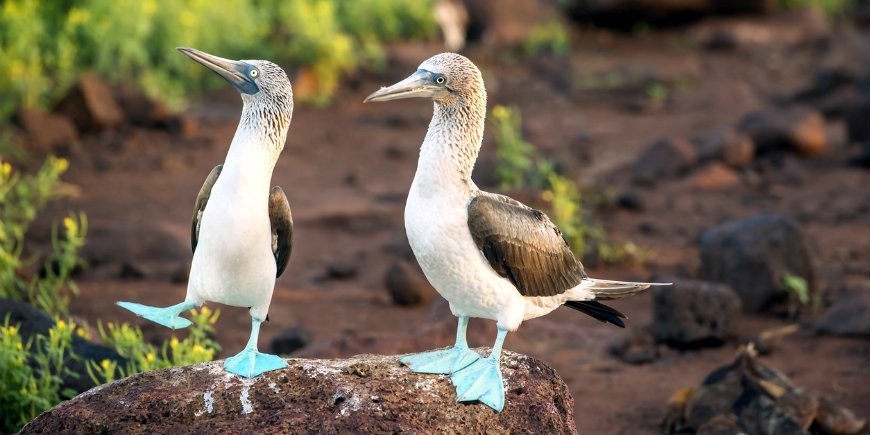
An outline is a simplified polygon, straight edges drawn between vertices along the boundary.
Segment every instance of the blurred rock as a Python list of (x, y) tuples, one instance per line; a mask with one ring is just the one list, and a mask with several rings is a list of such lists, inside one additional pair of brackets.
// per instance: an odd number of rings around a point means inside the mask
[(282, 332), (277, 336), (271, 340), (271, 348), (273, 353), (280, 355), (289, 355), (299, 349), (303, 348), (311, 342), (312, 338), (310, 333), (301, 325), (297, 325)]
[(714, 162), (703, 167), (692, 173), (687, 182), (690, 187), (703, 190), (722, 190), (734, 187), (740, 185), (741, 179), (737, 172), (722, 163)]
[(835, 335), (852, 336), (870, 338), (870, 293), (865, 293), (844, 298), (840, 300), (832, 306), (816, 324), (816, 330), (821, 333)]
[(639, 212), (643, 211), (645, 208), (645, 204), (643, 200), (642, 196), (635, 192), (631, 191), (622, 193), (617, 197), (616, 204), (621, 208), (627, 210)]
[[(724, 430), (732, 426), (727, 422), (732, 422), (739, 428), (739, 432), (762, 435), (785, 434), (808, 434), (811, 426), (819, 427), (825, 422), (837, 421), (837, 427), (849, 431), (825, 433), (857, 433), (865, 427), (865, 422), (854, 418), (852, 413), (829, 402), (822, 406), (820, 397), (796, 386), (783, 374), (757, 360), (752, 347), (743, 349), (734, 361), (713, 371), (695, 389), (683, 389), (678, 392), (679, 400), (671, 400), (664, 421), (666, 433), (676, 433), (675, 429), (700, 433), (703, 427), (706, 433), (737, 433)], [(843, 416), (853, 416), (850, 421)]]
[(678, 176), (687, 172), (697, 162), (697, 152), (691, 143), (681, 138), (665, 138), (652, 143), (644, 150), (636, 160), (633, 167), (633, 179), (636, 183), (645, 184), (653, 184), (660, 178), (668, 178)]
[(647, 23), (655, 27), (674, 26), (693, 21), (704, 15), (723, 14), (748, 14), (769, 13), (777, 9), (776, 0), (670, 0), (666, 1), (656, 0), (573, 0), (564, 6), (569, 16), (580, 23), (592, 23), (597, 27), (614, 28), (624, 30), (631, 30), (639, 23)]
[(526, 41), (529, 35), (536, 26), (557, 20), (559, 16), (555, 3), (547, 0), (464, 0), (465, 7), (468, 12), (469, 22), (467, 35), (469, 41), (480, 41), (484, 46), (514, 48)]
[(78, 133), (73, 123), (68, 117), (61, 114), (44, 112), (36, 109), (24, 109), (15, 116), (17, 122), (23, 130), (26, 137), (27, 149), (43, 154), (53, 153), (57, 147), (70, 145), (78, 140)]
[(609, 349), (611, 354), (618, 357), (623, 361), (630, 364), (643, 364), (651, 362), (657, 359), (659, 355), (657, 344), (655, 338), (652, 333), (645, 329), (633, 329), (630, 335), (624, 338)]
[(245, 379), (225, 372), (220, 361), (152, 371), (133, 375), (62, 403), (31, 421), (21, 433), (295, 433), (434, 433), (446, 430), (458, 433), (527, 433), (576, 434), (573, 411), (574, 403), (567, 386), (552, 369), (536, 359), (506, 351), (502, 355), (502, 372), (507, 386), (504, 410), (500, 414), (480, 403), (457, 403), (454, 388), (448, 377), (414, 373), (400, 365), (397, 356), (360, 355), (346, 360), (322, 360), (288, 359), (289, 367), (266, 373), (253, 379)]
[(783, 110), (771, 109), (753, 112), (743, 117), (739, 123), (739, 130), (751, 137), (758, 152), (763, 153), (775, 150), (786, 150), (796, 152), (803, 155), (815, 155), (826, 151), (829, 145), (826, 136), (824, 118), (819, 112), (811, 109), (798, 107)]
[(830, 34), (831, 26), (823, 11), (815, 7), (807, 7), (793, 9), (775, 16), (762, 18), (750, 17), (729, 18), (705, 21), (695, 26), (689, 31), (690, 39), (698, 46), (716, 50), (748, 50), (772, 46), (790, 46), (807, 44), (822, 40)]
[(700, 277), (705, 280), (727, 283), (740, 297), (744, 309), (749, 312), (759, 312), (772, 308), (775, 304), (788, 301), (788, 295), (784, 283), (785, 276), (790, 275), (802, 278), (806, 281), (810, 298), (817, 292), (816, 275), (804, 236), (796, 222), (784, 216), (775, 214), (761, 214), (752, 217), (731, 221), (705, 231), (700, 237)]
[(82, 75), (55, 107), (55, 111), (68, 116), (80, 131), (90, 133), (113, 128), (120, 124), (124, 121), (124, 114), (119, 107), (109, 86), (104, 82), (102, 78), (92, 73), (87, 73)]
[(653, 300), (653, 322), (651, 329), (657, 341), (676, 348), (685, 349), (714, 346), (718, 346), (735, 336), (741, 308), (740, 298), (727, 285), (680, 278), (660, 278), (665, 282), (673, 282), (673, 286), (657, 286), (652, 288)]
[(870, 168), (870, 138), (861, 145), (860, 149), (856, 155), (850, 160), (850, 164), (860, 167), (866, 168)]
[(844, 111), (844, 119), (846, 122), (848, 139), (850, 143), (858, 143), (870, 141), (870, 95), (864, 98), (854, 100)]
[(866, 426), (866, 420), (859, 418), (850, 410), (839, 406), (825, 396), (819, 396), (817, 415), (811, 427), (811, 433), (836, 434), (856, 434), (861, 432)]
[(164, 121), (157, 124), (157, 125), (166, 129), (169, 133), (180, 137), (187, 140), (193, 139), (197, 137), (200, 129), (199, 124), (193, 117), (185, 113), (181, 113), (170, 117)]
[(165, 105), (147, 96), (132, 85), (127, 84), (116, 87), (114, 91), (117, 101), (128, 122), (136, 126), (143, 127), (151, 127), (167, 121), (169, 117), (169, 111)]
[(339, 260), (331, 263), (327, 266), (326, 274), (326, 278), (342, 280), (350, 279), (356, 276), (358, 271), (357, 265), (350, 261), (344, 260)]
[[(117, 362), (123, 368), (126, 364), (126, 360), (113, 349), (100, 345), (92, 343), (73, 333), (72, 348), (73, 353), (81, 357), (77, 359), (65, 358), (65, 367), (71, 371), (73, 375), (66, 374), (62, 375), (62, 389), (68, 388), (73, 390), (77, 393), (83, 392), (95, 386), (87, 372), (86, 361), (90, 360), (99, 361), (107, 359)], [(35, 340), (37, 334), (47, 336), (51, 327), (55, 326), (54, 320), (42, 311), (25, 302), (0, 297), (0, 321), (5, 321), (8, 315), (9, 325), (20, 325), (19, 334), (24, 342)], [(37, 364), (33, 361), (28, 361), (33, 367)]]
[(412, 306), (422, 304), (431, 300), (435, 294), (435, 291), (428, 282), (422, 272), (416, 264), (403, 259), (398, 259), (392, 264), (387, 271), (385, 277), (385, 284), (386, 288), (389, 293), (394, 304), (402, 306)]
[(126, 261), (121, 264), (119, 272), (119, 278), (126, 280), (141, 280), (147, 278), (149, 274), (147, 267), (138, 263), (134, 263), (129, 261)]
[(191, 266), (190, 261), (187, 261), (180, 265), (171, 273), (170, 278), (170, 282), (177, 284), (182, 284), (188, 282), (190, 268)]
[(742, 167), (747, 165), (752, 162), (755, 154), (755, 145), (750, 137), (730, 127), (717, 129), (698, 139), (695, 143), (699, 161), (719, 160), (733, 167)]

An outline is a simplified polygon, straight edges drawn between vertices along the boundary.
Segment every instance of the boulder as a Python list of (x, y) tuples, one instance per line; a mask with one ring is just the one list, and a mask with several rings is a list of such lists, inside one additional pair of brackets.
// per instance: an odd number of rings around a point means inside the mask
[(762, 153), (777, 150), (785, 150), (808, 156), (823, 153), (828, 149), (829, 145), (826, 135), (824, 117), (818, 111), (808, 108), (796, 107), (783, 110), (771, 109), (758, 111), (747, 114), (739, 121), (738, 129), (753, 139), (757, 152)]
[(576, 433), (573, 416), (573, 400), (566, 385), (552, 369), (535, 359), (506, 351), (502, 358), (502, 371), (507, 388), (505, 409), (499, 413), (480, 403), (457, 403), (453, 386), (447, 376), (414, 373), (399, 364), (398, 356), (362, 355), (342, 360), (289, 359), (287, 368), (266, 373), (253, 379), (247, 379), (225, 372), (220, 361), (142, 373), (93, 389), (42, 414), (23, 428), (21, 433), (219, 433), (223, 432), (240, 433), (431, 433), (449, 430), (456, 433)]
[(703, 21), (689, 30), (689, 38), (695, 45), (716, 50), (753, 50), (774, 47), (787, 47), (811, 44), (823, 40), (830, 35), (832, 26), (822, 10), (815, 7), (808, 7), (794, 9), (769, 18), (745, 17), (734, 17)]
[(385, 275), (385, 286), (394, 304), (402, 306), (412, 306), (422, 304), (430, 301), (435, 296), (435, 291), (429, 283), (418, 266), (416, 264), (404, 259), (398, 259), (390, 266)]
[(295, 351), (304, 347), (310, 343), (312, 339), (311, 335), (305, 328), (300, 325), (297, 325), (282, 332), (277, 336), (271, 340), (271, 348), (274, 353), (281, 355), (287, 355), (291, 354)]
[(697, 152), (695, 148), (690, 142), (680, 138), (665, 138), (652, 143), (639, 156), (634, 163), (633, 178), (636, 183), (645, 184), (654, 184), (657, 179), (674, 177), (686, 173), (697, 162)]
[(653, 299), (653, 323), (651, 327), (657, 341), (680, 349), (714, 346), (720, 345), (735, 335), (741, 307), (739, 297), (727, 285), (680, 278), (662, 278), (666, 282), (673, 282), (672, 286), (657, 286), (652, 289)]
[(127, 119), (131, 124), (142, 127), (151, 127), (157, 124), (166, 122), (169, 118), (169, 110), (164, 104), (149, 97), (140, 91), (133, 85), (127, 84), (119, 86), (114, 89), (114, 95), (116, 95), (118, 104)]
[(714, 130), (695, 141), (699, 161), (704, 161), (719, 160), (730, 166), (737, 167), (742, 167), (747, 165), (752, 162), (755, 152), (755, 144), (749, 136), (729, 127)]
[(659, 350), (654, 335), (645, 328), (634, 328), (631, 333), (609, 347), (609, 352), (623, 361), (630, 364), (645, 364), (656, 360), (659, 356)]
[(27, 139), (28, 149), (37, 151), (42, 154), (54, 153), (56, 147), (68, 146), (77, 141), (78, 137), (78, 132), (70, 119), (62, 114), (49, 113), (34, 109), (24, 109), (16, 115), (16, 121), (21, 127)]
[(734, 170), (727, 166), (721, 163), (713, 162), (693, 172), (687, 181), (688, 185), (694, 189), (705, 190), (722, 190), (734, 187), (740, 185), (741, 181), (739, 174)]
[(865, 96), (864, 98), (853, 100), (844, 111), (844, 118), (846, 122), (847, 128), (848, 139), (850, 143), (858, 143), (870, 141), (870, 96)]
[(784, 434), (801, 434), (818, 433), (857, 434), (867, 425), (865, 421), (856, 417), (850, 410), (842, 408), (825, 398), (796, 386), (784, 375), (772, 367), (763, 364), (757, 360), (754, 350), (751, 346), (742, 349), (735, 360), (714, 370), (695, 388), (680, 389), (669, 402), (664, 421), (665, 433), (698, 433), (723, 434), (746, 433), (763, 435)]
[[(107, 359), (117, 362), (123, 368), (126, 364), (126, 360), (113, 349), (98, 344), (92, 343), (77, 335), (73, 335), (72, 352), (82, 358), (77, 359), (65, 358), (65, 367), (79, 376), (62, 375), (62, 389), (68, 388), (80, 393), (92, 388), (94, 384), (87, 372), (86, 361), (90, 360), (99, 361)], [(49, 330), (55, 324), (54, 320), (42, 311), (25, 302), (11, 299), (0, 298), (0, 321), (5, 320), (8, 315), (10, 325), (20, 325), (19, 333), (24, 341), (34, 340), (37, 334), (48, 336)]]
[(870, 338), (870, 293), (865, 293), (844, 298), (833, 305), (816, 324), (816, 330), (820, 333), (826, 334)]
[(807, 283), (809, 296), (815, 295), (817, 291), (816, 274), (804, 236), (796, 222), (789, 218), (776, 214), (761, 214), (752, 217), (731, 221), (705, 231), (700, 237), (700, 277), (705, 280), (726, 283), (740, 296), (744, 310), (751, 312), (760, 312), (770, 308), (778, 302), (787, 302), (789, 296), (785, 282), (787, 276), (801, 277)]
[(124, 121), (124, 114), (118, 105), (110, 88), (98, 75), (91, 73), (86, 73), (71, 87), (55, 107), (55, 111), (68, 116), (82, 132), (96, 132), (115, 127)]

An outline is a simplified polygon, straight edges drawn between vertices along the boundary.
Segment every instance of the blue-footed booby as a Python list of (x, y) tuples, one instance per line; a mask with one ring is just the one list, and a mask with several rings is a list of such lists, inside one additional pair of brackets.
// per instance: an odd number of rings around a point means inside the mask
[(292, 89), (287, 75), (279, 66), (264, 60), (233, 61), (208, 54), (192, 48), (178, 47), (179, 51), (223, 77), (241, 93), (243, 108), (239, 124), (223, 165), (216, 166), (207, 177), (196, 199), (191, 227), (193, 256), (185, 302), (166, 308), (153, 307), (127, 302), (117, 302), (120, 306), (150, 320), (173, 329), (188, 327), (192, 323), (178, 314), (210, 301), (249, 309), (252, 320), (251, 336), (244, 350), (224, 362), (227, 371), (247, 377), (254, 377), (264, 372), (286, 367), (287, 363), (278, 356), (259, 353), (257, 343), (261, 322), (268, 319), (268, 312), (276, 279), (286, 268), (291, 252), (293, 224), (289, 205), (283, 190), (277, 186), (270, 188), (272, 172), (285, 143), (293, 109)]
[[(468, 59), (455, 53), (443, 53), (424, 61), (411, 76), (391, 86), (382, 88), (365, 99), (376, 102), (416, 97), (434, 100), (434, 113), (421, 148), (417, 167), (405, 208), (405, 227), (410, 245), (428, 280), (449, 303), (451, 311), (458, 319), (456, 343), (452, 348), (405, 356), (401, 361), (415, 372), (450, 374), (459, 401), (480, 401), (500, 412), (504, 406), (505, 396), (500, 369), (500, 355), (506, 333), (517, 330), (523, 321), (545, 315), (564, 304), (598, 319), (624, 328), (623, 314), (597, 301), (625, 297), (639, 292), (654, 284), (590, 279), (558, 229), (543, 212), (531, 208), (509, 197), (482, 191), (472, 182), (471, 175), (482, 141), (486, 112), (486, 92), (479, 69)], [(468, 348), (465, 332), (470, 316), (497, 321), (498, 334), (490, 355), (484, 359)]]

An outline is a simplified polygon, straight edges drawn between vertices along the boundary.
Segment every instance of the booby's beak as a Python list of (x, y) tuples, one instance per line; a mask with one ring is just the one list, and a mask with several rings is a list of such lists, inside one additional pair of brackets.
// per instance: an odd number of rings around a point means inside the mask
[(252, 78), (258, 74), (251, 75), (251, 71), (254, 67), (244, 62), (226, 59), (203, 52), (199, 50), (187, 47), (177, 47), (177, 50), (188, 56), (197, 62), (205, 66), (222, 77), (235, 87), (240, 92), (248, 94), (254, 94), (258, 92), (259, 88)]
[(389, 87), (384, 87), (368, 96), (363, 102), (378, 102), (417, 97), (430, 98), (444, 89), (443, 85), (438, 85), (435, 81), (435, 76), (432, 72), (420, 69), (407, 78)]

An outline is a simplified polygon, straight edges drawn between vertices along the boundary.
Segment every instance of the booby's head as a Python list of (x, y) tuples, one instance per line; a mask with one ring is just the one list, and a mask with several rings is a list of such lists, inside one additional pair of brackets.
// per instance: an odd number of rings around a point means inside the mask
[(276, 130), (269, 136), (283, 136), (280, 140), (282, 147), (292, 115), (293, 107), (292, 88), (286, 72), (276, 64), (263, 60), (246, 60), (234, 61), (216, 56), (188, 47), (177, 47), (179, 51), (218, 74), (235, 87), (241, 94), (244, 106), (241, 125)]
[(470, 60), (463, 56), (455, 53), (442, 53), (429, 58), (418, 67), (417, 71), (407, 78), (391, 86), (382, 88), (367, 97), (364, 102), (378, 102), (409, 98), (428, 98), (442, 105), (450, 105), (455, 103), (482, 102), (485, 107), (486, 93), (482, 77), (480, 71)]

